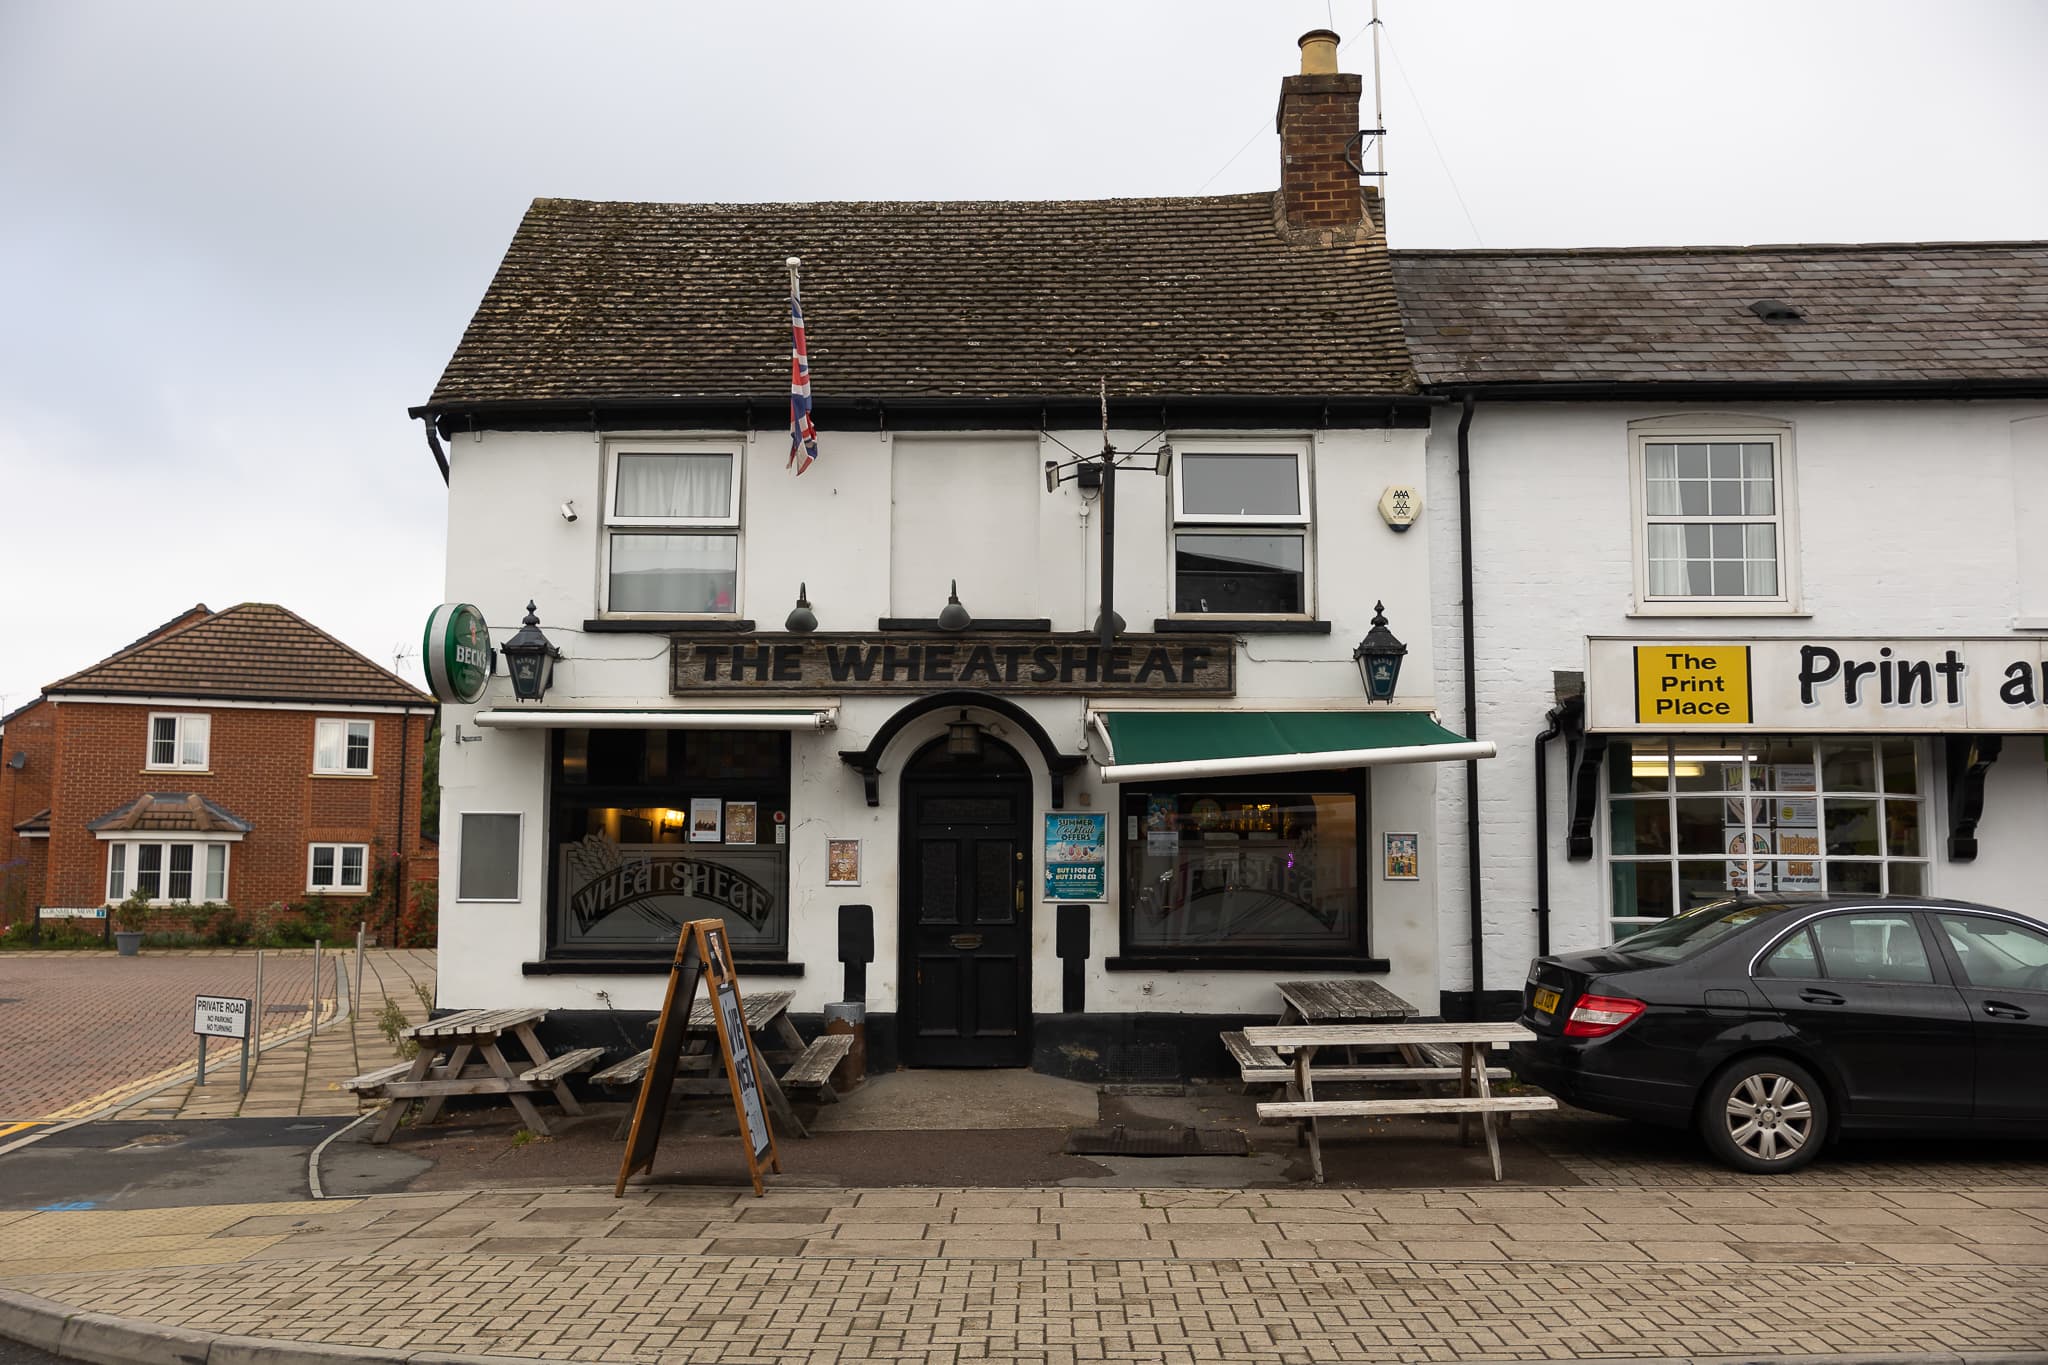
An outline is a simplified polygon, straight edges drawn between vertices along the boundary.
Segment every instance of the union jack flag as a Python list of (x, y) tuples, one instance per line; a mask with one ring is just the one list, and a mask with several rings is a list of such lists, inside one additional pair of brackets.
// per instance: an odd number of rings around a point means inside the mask
[(808, 469), (818, 456), (816, 427), (812, 414), (811, 386), (805, 329), (797, 284), (795, 263), (792, 259), (790, 305), (792, 330), (791, 387), (791, 429), (792, 443), (787, 467), (792, 465), (799, 476)]

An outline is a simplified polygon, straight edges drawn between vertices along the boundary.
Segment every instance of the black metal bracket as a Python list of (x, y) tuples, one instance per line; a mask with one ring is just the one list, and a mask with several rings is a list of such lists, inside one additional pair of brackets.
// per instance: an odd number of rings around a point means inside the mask
[(1568, 824), (1566, 845), (1568, 861), (1582, 861), (1592, 858), (1594, 851), (1593, 824), (1598, 811), (1600, 775), (1605, 761), (1609, 738), (1606, 734), (1587, 734), (1584, 729), (1584, 708), (1582, 704), (1568, 707), (1558, 720), (1567, 740)]
[(1945, 756), (1949, 816), (1948, 855), (1950, 862), (1972, 861), (1977, 857), (1978, 845), (1975, 831), (1983, 810), (1984, 784), (1989, 769), (2002, 752), (2003, 735), (1952, 735), (1946, 739)]

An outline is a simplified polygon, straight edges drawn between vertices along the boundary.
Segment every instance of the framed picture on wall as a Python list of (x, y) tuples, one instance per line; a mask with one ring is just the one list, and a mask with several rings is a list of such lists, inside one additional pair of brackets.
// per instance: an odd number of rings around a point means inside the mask
[(1419, 832), (1386, 832), (1384, 838), (1383, 880), (1419, 880)]
[(717, 797), (692, 797), (689, 804), (689, 842), (720, 843), (723, 837), (722, 818), (724, 803)]
[(754, 845), (757, 841), (757, 802), (727, 801), (724, 806), (726, 843), (733, 845)]
[(860, 857), (860, 841), (856, 839), (828, 839), (828, 886), (859, 886), (861, 882)]

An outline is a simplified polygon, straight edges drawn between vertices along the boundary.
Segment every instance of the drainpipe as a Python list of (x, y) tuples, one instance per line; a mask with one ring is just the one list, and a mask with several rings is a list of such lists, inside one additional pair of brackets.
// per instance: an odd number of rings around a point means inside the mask
[(1549, 955), (1550, 949), (1549, 860), (1547, 776), (1547, 744), (1563, 735), (1563, 718), (1568, 709), (1568, 703), (1559, 703), (1546, 712), (1547, 728), (1536, 736), (1534, 742), (1535, 773), (1534, 778), (1536, 903), (1533, 909), (1538, 919), (1538, 956)]
[(406, 822), (410, 724), (414, 713), (403, 709), (400, 713), (401, 749), (398, 777), (397, 816), (394, 845), (392, 917), (390, 939), (386, 946), (392, 948), (398, 947), (399, 927), (407, 895), (406, 866)]
[[(1472, 521), (1469, 432), (1477, 402), (1474, 394), (1464, 394), (1457, 432), (1457, 464), (1460, 517), (1461, 617), (1464, 673), (1463, 682), (1464, 717), (1468, 739), (1477, 741), (1477, 677), (1474, 637)], [(1478, 761), (1465, 761), (1465, 788), (1470, 950), (1472, 990), (1471, 1018), (1482, 1017), (1484, 955)]]

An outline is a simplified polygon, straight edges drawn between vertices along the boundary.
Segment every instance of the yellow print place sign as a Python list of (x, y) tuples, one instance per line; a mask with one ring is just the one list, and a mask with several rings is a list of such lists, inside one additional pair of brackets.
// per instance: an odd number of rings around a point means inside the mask
[(1638, 723), (1750, 724), (1752, 711), (1749, 648), (1745, 645), (1638, 645), (1634, 650)]

